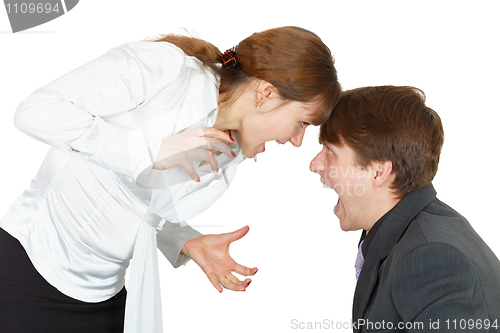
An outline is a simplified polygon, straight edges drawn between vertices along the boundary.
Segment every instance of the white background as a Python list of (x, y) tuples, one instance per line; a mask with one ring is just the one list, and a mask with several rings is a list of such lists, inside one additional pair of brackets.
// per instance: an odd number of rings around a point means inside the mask
[[(297, 25), (316, 32), (332, 50), (343, 89), (369, 85), (412, 85), (420, 88), (427, 94), (427, 105), (439, 113), (443, 121), (446, 137), (439, 170), (434, 182), (439, 198), (463, 214), (499, 257), (500, 253), (498, 205), (500, 197), (498, 193), (500, 166), (498, 157), (500, 50), (498, 46), (500, 27), (495, 1), (267, 1), (238, 1), (82, 0), (75, 8), (62, 17), (24, 32), (11, 34), (6, 12), (0, 8), (0, 106), (1, 173), (0, 215), (4, 214), (34, 176), (49, 147), (15, 130), (13, 119), (16, 106), (36, 88), (97, 57), (116, 45), (186, 29), (226, 50), (254, 32), (285, 25)], [(194, 262), (174, 271), (164, 258), (160, 258), (165, 332), (295, 332), (292, 319), (305, 323), (327, 320), (349, 323), (355, 283), (353, 267), (359, 232), (342, 232), (332, 209), (338, 198), (333, 191), (323, 189), (318, 176), (308, 170), (310, 161), (321, 148), (317, 142), (318, 128), (308, 128), (302, 148), (269, 143), (257, 163), (249, 160), (242, 164), (233, 184), (224, 197), (203, 214), (190, 222), (205, 234), (231, 231), (248, 224), (251, 228), (249, 235), (231, 247), (233, 257), (242, 264), (260, 269), (246, 293), (217, 292)]]

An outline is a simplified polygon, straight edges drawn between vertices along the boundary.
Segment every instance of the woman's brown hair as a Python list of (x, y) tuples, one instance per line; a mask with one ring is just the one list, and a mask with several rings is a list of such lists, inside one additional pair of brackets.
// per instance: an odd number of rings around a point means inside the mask
[(441, 119), (435, 111), (425, 105), (425, 94), (419, 89), (412, 87), (379, 86), (359, 88), (342, 92), (341, 98), (327, 122), (320, 127), (320, 143), (328, 143), (341, 146), (346, 144), (355, 151), (360, 166), (367, 166), (372, 162), (391, 161), (396, 178), (391, 187), (399, 199), (411, 191), (429, 185), (437, 172), (441, 150), (444, 140), (444, 135)]
[(175, 35), (167, 35), (153, 41), (168, 42), (174, 44), (184, 51), (187, 55), (196, 57), (220, 77), (220, 94), (226, 93), (226, 100), (231, 99), (238, 91), (242, 84), (253, 78), (264, 80), (276, 87), (280, 95), (286, 100), (305, 102), (319, 102), (321, 106), (318, 112), (311, 116), (311, 124), (318, 125), (325, 123), (339, 98), (341, 89), (338, 80), (333, 58), (329, 49), (317, 35), (305, 29), (290, 26), (272, 29), (253, 34), (239, 43), (237, 47), (236, 58), (239, 66), (232, 70), (225, 70), (220, 64), (216, 57), (222, 52), (212, 44), (197, 38)]

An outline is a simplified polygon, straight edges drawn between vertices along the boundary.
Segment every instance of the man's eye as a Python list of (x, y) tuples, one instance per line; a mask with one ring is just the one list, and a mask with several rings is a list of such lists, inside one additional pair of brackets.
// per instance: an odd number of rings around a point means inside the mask
[(328, 151), (328, 155), (331, 155), (333, 153), (329, 148)]

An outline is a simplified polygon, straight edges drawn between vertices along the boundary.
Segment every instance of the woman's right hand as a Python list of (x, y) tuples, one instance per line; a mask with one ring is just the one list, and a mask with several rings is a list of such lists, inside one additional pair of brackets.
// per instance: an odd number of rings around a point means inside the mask
[(228, 134), (212, 127), (213, 128), (191, 129), (183, 132), (163, 139), (158, 155), (153, 165), (153, 169), (163, 170), (173, 168), (177, 166), (183, 167), (192, 179), (199, 182), (199, 177), (194, 168), (193, 163), (194, 160), (200, 160), (205, 161), (211, 165), (213, 171), (217, 173), (218, 165), (212, 150), (220, 151), (230, 157), (236, 157), (235, 153), (231, 150), (227, 144), (234, 141)]

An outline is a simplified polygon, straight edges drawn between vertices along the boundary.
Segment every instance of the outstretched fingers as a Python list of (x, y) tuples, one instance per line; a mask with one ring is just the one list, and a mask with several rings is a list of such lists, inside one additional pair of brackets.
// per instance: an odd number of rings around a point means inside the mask
[(219, 282), (219, 280), (216, 274), (207, 274), (207, 276), (209, 280), (216, 289), (221, 293), (223, 292), (223, 288)]
[[(220, 292), (221, 294), (224, 288), (229, 290), (236, 291), (246, 291), (246, 288), (251, 284), (251, 279), (246, 279), (243, 281), (239, 280), (237, 277), (230, 273), (226, 275), (218, 275), (215, 273), (208, 273), (207, 276), (210, 281), (215, 288)], [(251, 275), (255, 274), (256, 270), (255, 272)]]
[(230, 243), (231, 243), (240, 239), (245, 236), (248, 232), (249, 230), (249, 226), (245, 226), (235, 231), (228, 233), (222, 234), (223, 237), (225, 237), (226, 241)]
[(240, 275), (245, 276), (252, 276), (256, 274), (258, 270), (258, 268), (257, 267), (251, 268), (238, 264), (237, 263), (234, 269), (234, 272)]

